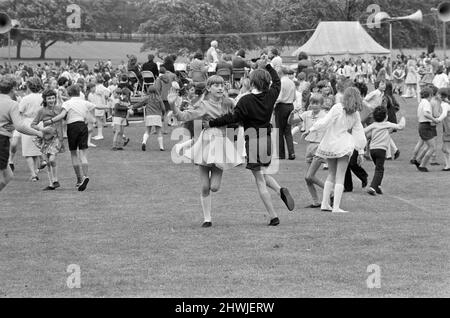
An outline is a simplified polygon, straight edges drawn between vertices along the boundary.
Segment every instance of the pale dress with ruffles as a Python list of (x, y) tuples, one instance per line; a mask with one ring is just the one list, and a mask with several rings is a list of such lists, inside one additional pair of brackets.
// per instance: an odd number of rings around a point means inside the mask
[[(184, 151), (184, 156), (193, 162), (195, 165), (211, 167), (216, 167), (222, 170), (227, 170), (242, 164), (245, 162), (242, 150), (238, 151), (237, 148), (238, 146), (227, 137), (227, 131), (225, 127), (213, 128), (203, 129), (193, 145)], [(224, 105), (220, 102), (216, 103), (210, 100), (203, 100), (193, 108), (180, 112), (176, 109), (174, 113), (175, 117), (180, 121), (189, 121), (196, 120), (209, 121), (220, 117), (231, 112), (231, 108)]]
[(356, 112), (352, 114), (347, 114), (341, 103), (340, 103), (333, 106), (326, 116), (317, 121), (310, 129), (310, 132), (321, 131), (321, 130), (325, 131), (324, 135), (316, 153), (317, 156), (327, 159), (334, 159), (341, 158), (345, 156), (351, 156), (355, 149), (361, 154), (363, 154), (367, 141), (359, 112)]

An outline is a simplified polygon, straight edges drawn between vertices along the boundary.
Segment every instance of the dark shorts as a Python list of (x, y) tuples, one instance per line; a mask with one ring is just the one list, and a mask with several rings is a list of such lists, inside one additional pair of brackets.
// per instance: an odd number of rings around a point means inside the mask
[(168, 101), (163, 101), (164, 105), (165, 105), (165, 109), (166, 113), (167, 114), (171, 109), (170, 105)]
[(263, 168), (270, 166), (272, 158), (272, 142), (271, 138), (270, 133), (261, 133), (258, 137), (245, 135), (245, 145), (247, 156), (247, 164), (246, 168), (255, 171), (259, 171)]
[(10, 138), (6, 136), (0, 135), (0, 170), (6, 170), (6, 169), (8, 166), (9, 157), (10, 147)]
[(432, 126), (431, 123), (427, 122), (421, 122), (423, 123), (419, 123), (419, 130), (418, 128), (420, 138), (425, 141), (427, 141), (437, 137), (437, 131), (436, 126)]
[(67, 127), (67, 133), (69, 148), (70, 151), (75, 151), (79, 149), (82, 150), (88, 149), (88, 129), (87, 125), (83, 122), (74, 122), (76, 123), (68, 124)]

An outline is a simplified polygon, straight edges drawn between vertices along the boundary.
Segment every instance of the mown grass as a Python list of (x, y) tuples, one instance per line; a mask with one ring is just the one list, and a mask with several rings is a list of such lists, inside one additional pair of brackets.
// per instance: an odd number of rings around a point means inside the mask
[[(450, 297), (450, 279), (449, 174), (439, 171), (442, 166), (427, 174), (419, 173), (408, 161), (417, 138), (415, 112), (416, 105), (411, 102), (401, 106), (407, 114), (407, 129), (395, 135), (395, 139), (402, 152), (400, 160), (387, 162), (383, 196), (371, 197), (360, 189), (359, 182), (355, 180), (355, 192), (344, 196), (343, 207), (351, 211), (348, 215), (334, 215), (303, 209), (310, 202), (305, 183), (304, 142), (295, 147), (298, 159), (292, 162), (283, 161), (276, 178), (283, 185), (289, 187), (296, 201), (296, 211), (288, 212), (278, 197), (272, 196), (282, 224), (275, 228), (268, 228), (264, 207), (257, 194), (251, 174), (241, 167), (225, 173), (221, 191), (213, 196), (213, 228), (201, 229), (202, 215), (199, 199), (199, 179), (196, 167), (187, 164), (175, 165), (171, 161), (169, 152), (159, 153), (155, 136), (151, 137), (147, 153), (140, 150), (142, 127), (134, 124), (126, 130), (132, 141), (124, 152), (110, 152), (112, 134), (110, 128), (105, 131), (106, 141), (98, 142), (99, 148), (91, 150), (89, 155), (91, 183), (85, 193), (77, 193), (68, 153), (59, 156), (61, 189), (50, 193), (41, 191), (46, 185), (46, 175), (41, 173), (41, 182), (30, 183), (24, 159), (18, 156), (15, 180), (0, 194), (0, 297), (347, 297)], [(81, 289), (69, 289), (66, 284), (70, 263), (81, 266)], [(368, 268), (372, 263), (381, 267), (381, 289), (367, 289)], [(373, 163), (367, 162), (364, 167), (373, 175)], [(174, 142), (165, 137), (166, 148), (170, 149)], [(326, 171), (319, 171), (319, 176), (325, 179)]]

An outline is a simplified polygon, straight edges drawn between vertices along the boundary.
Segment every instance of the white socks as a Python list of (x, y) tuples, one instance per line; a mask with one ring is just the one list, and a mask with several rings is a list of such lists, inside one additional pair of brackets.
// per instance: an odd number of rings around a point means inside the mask
[(201, 203), (203, 211), (204, 217), (204, 221), (207, 222), (211, 222), (211, 195), (210, 195), (206, 197), (201, 196)]
[(334, 188), (334, 200), (332, 213), (345, 213), (348, 212), (341, 209), (340, 210), (340, 205), (344, 190), (344, 185), (340, 184), (336, 184)]
[(143, 135), (143, 141), (142, 142), (143, 144), (147, 144), (147, 143), (149, 136), (147, 132)]
[(157, 138), (160, 149), (160, 150), (164, 150), (163, 137), (159, 137)]
[(332, 192), (334, 184), (332, 182), (326, 181), (324, 185), (323, 197), (321, 207), (322, 210), (330, 210), (331, 212), (330, 197), (330, 196)]

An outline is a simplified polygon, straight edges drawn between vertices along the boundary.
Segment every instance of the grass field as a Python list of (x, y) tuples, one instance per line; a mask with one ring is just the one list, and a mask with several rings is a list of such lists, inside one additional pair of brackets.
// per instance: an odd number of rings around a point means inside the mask
[[(450, 297), (450, 230), (449, 203), (450, 175), (440, 171), (442, 166), (427, 174), (420, 173), (408, 161), (417, 138), (415, 112), (416, 104), (401, 105), (407, 114), (407, 129), (395, 135), (395, 139), (402, 152), (400, 160), (387, 162), (383, 196), (371, 197), (361, 190), (359, 181), (355, 181), (355, 192), (344, 196), (342, 206), (352, 212), (344, 216), (303, 209), (310, 202), (305, 183), (304, 143), (300, 142), (296, 149), (298, 159), (292, 162), (283, 161), (276, 180), (290, 189), (296, 202), (295, 212), (288, 212), (280, 199), (273, 195), (274, 204), (282, 223), (276, 228), (268, 228), (264, 207), (258, 196), (250, 173), (241, 167), (224, 173), (222, 190), (213, 196), (213, 228), (201, 229), (202, 215), (199, 197), (199, 179), (196, 166), (176, 165), (171, 162), (169, 152), (159, 152), (154, 134), (150, 139), (147, 153), (140, 150), (142, 127), (134, 124), (126, 130), (132, 141), (124, 152), (110, 152), (112, 136), (111, 128), (105, 130), (106, 141), (98, 142), (99, 148), (90, 151), (90, 175), (92, 180), (86, 192), (77, 193), (68, 153), (59, 156), (61, 189), (51, 193), (40, 191), (47, 185), (46, 174), (41, 173), (41, 182), (30, 183), (24, 160), (18, 155), (16, 178), (0, 195), (0, 297), (325, 297)], [(81, 267), (81, 289), (69, 289), (65, 282), (70, 275), (66, 270), (71, 263)], [(381, 267), (381, 289), (368, 289), (366, 282), (370, 274), (366, 270), (371, 263)], [(372, 177), (374, 171), (371, 161), (364, 166)], [(175, 144), (167, 137), (165, 143), (168, 150)], [(320, 170), (320, 177), (325, 178), (326, 172)]]

